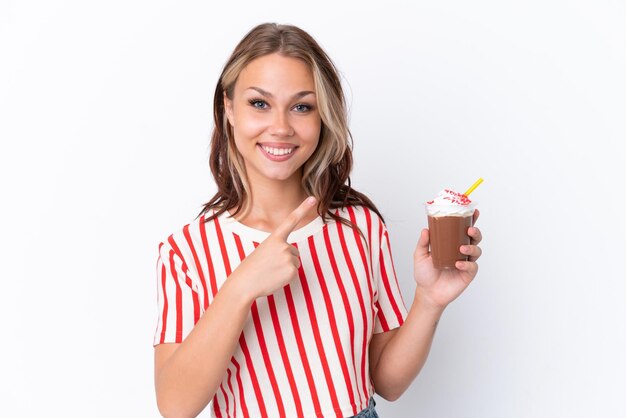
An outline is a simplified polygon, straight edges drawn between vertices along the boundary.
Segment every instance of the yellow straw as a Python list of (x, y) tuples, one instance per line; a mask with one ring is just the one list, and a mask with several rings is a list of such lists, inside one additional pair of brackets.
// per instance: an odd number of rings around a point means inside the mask
[(473, 192), (483, 181), (483, 178), (479, 178), (464, 194), (465, 196), (469, 196), (469, 194)]

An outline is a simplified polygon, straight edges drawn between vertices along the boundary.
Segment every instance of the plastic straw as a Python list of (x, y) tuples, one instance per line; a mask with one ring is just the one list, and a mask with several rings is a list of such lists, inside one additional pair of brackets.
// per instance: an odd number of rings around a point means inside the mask
[(483, 178), (479, 178), (464, 194), (465, 196), (469, 196), (469, 194), (473, 192), (483, 181)]

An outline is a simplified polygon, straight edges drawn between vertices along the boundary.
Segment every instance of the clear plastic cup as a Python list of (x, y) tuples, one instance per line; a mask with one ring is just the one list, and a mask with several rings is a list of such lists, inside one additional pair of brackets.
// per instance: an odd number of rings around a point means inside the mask
[(446, 205), (426, 204), (425, 207), (428, 219), (428, 225), (430, 237), (430, 247), (433, 264), (435, 268), (442, 269), (450, 269), (455, 268), (456, 261), (467, 261), (469, 257), (460, 252), (460, 246), (470, 244), (470, 238), (468, 234), (468, 228), (473, 225), (473, 216), (476, 204), (473, 202), (468, 205)]

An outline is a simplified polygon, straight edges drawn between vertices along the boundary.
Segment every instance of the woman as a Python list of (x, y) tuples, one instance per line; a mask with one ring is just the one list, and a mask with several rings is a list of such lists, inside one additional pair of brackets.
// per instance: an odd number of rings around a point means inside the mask
[(410, 312), (406, 310), (396, 281), (387, 231), (378, 210), (368, 198), (350, 187), (352, 159), (345, 101), (337, 71), (328, 56), (307, 33), (293, 26), (262, 24), (250, 31), (234, 50), (219, 79), (214, 99), (215, 128), (212, 137), (211, 168), (219, 190), (194, 222), (175, 233), (159, 246), (158, 273), (159, 320), (155, 337), (155, 380), (158, 406), (164, 416), (196, 416), (213, 399), (212, 411), (215, 416), (290, 417), (377, 417), (373, 393), (394, 401), (406, 390), (426, 360), (436, 325), (445, 307), (463, 291), (476, 275), (481, 235), (477, 228), (469, 228), (472, 244), (461, 249), (471, 260), (458, 263), (455, 272), (434, 270), (430, 257), (428, 229), (421, 232), (414, 259), (416, 294)]

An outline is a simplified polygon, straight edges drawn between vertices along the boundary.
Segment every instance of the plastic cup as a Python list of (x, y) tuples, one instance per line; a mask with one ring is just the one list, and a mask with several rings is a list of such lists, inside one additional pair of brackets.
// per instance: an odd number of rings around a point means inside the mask
[(468, 228), (473, 225), (473, 216), (476, 204), (474, 202), (465, 206), (458, 206), (458, 212), (455, 207), (430, 204), (425, 205), (427, 215), (430, 238), (430, 247), (433, 264), (436, 269), (454, 269), (456, 261), (467, 261), (469, 257), (460, 252), (460, 246), (470, 244), (470, 238), (468, 234)]

